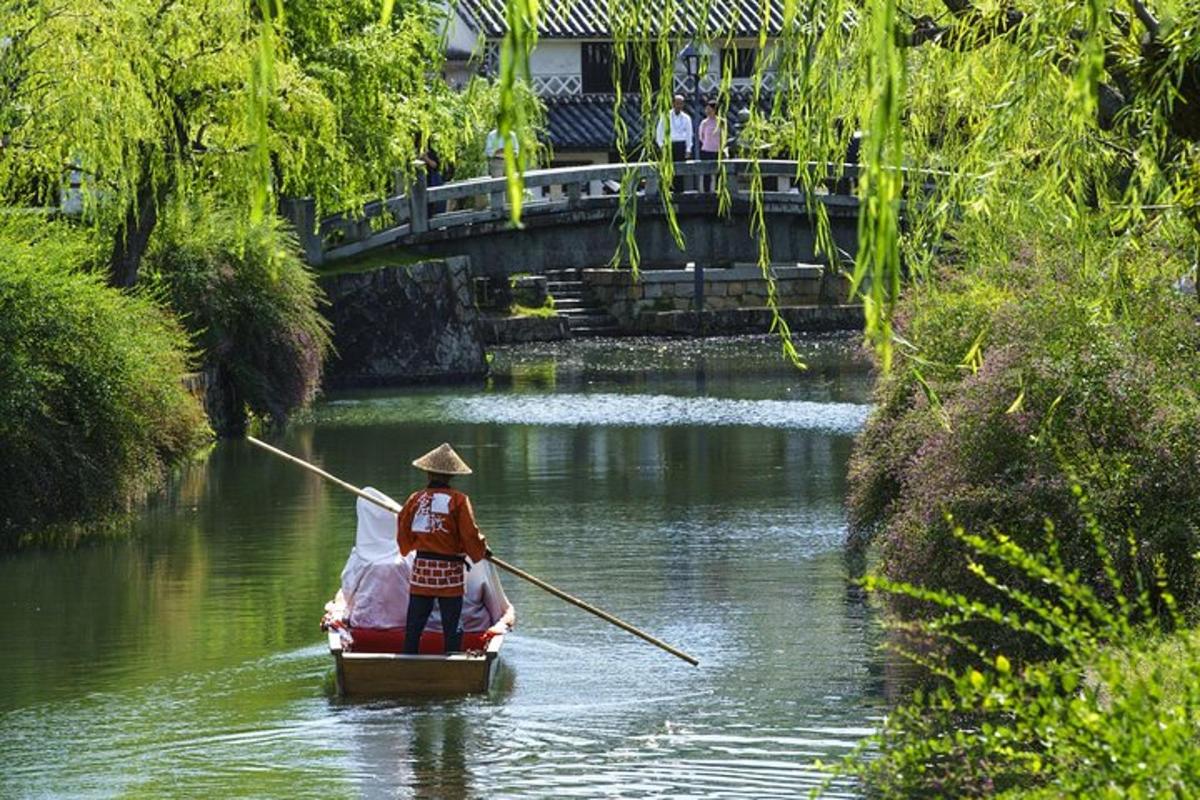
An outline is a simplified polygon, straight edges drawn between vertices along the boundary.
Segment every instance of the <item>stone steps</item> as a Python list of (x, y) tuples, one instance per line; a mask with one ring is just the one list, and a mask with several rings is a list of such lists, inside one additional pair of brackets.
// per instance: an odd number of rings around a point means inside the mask
[(586, 299), (582, 279), (582, 271), (578, 268), (546, 270), (547, 291), (554, 298), (556, 313), (567, 320), (569, 330), (572, 336), (602, 336), (619, 335), (621, 331), (615, 318), (608, 313), (606, 308)]
[(581, 270), (577, 268), (568, 268), (566, 269), (560, 269), (546, 270), (544, 274), (548, 282), (577, 282), (581, 280)]
[(548, 293), (554, 297), (556, 313), (567, 320), (571, 336), (608, 335), (618, 332), (616, 320), (608, 314), (606, 309), (586, 299), (580, 269), (561, 269), (546, 271)]
[(582, 283), (578, 281), (571, 282), (559, 281), (547, 283), (547, 292), (552, 296), (556, 298), (581, 298), (583, 295)]
[(610, 337), (619, 336), (623, 333), (619, 327), (614, 325), (585, 328), (571, 328), (571, 334), (572, 338), (590, 337)]
[(560, 312), (561, 316), (567, 320), (569, 329), (572, 335), (600, 335), (604, 333), (615, 332), (617, 328), (616, 320), (605, 311), (595, 308), (588, 308), (584, 307)]

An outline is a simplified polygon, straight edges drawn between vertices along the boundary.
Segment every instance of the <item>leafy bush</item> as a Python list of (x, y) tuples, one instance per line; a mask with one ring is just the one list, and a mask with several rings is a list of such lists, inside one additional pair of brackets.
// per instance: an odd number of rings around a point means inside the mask
[(200, 444), (208, 433), (199, 402), (182, 386), (190, 352), (187, 338), (174, 319), (151, 300), (108, 288), (99, 276), (81, 269), (94, 255), (85, 237), (62, 226), (40, 224), (37, 231), (10, 222), (0, 223), (0, 454), (0, 545), (13, 547), (26, 535), (49, 524), (86, 519), (127, 508), (161, 483), (168, 467)]
[[(1084, 501), (1077, 506), (1090, 523), (1106, 594), (1123, 599), (1113, 606), (1096, 591), (1095, 582), (1066, 569), (1052, 548), (1046, 556), (1026, 549), (1004, 535), (972, 536), (955, 526), (951, 534), (969, 554), (978, 587), (995, 589), (1006, 602), (991, 604), (940, 590), (879, 579), (867, 581), (872, 589), (936, 606), (942, 613), (908, 628), (924, 641), (923, 654), (912, 655), (940, 677), (934, 689), (921, 690), (889, 716), (881, 731), (864, 746), (875, 750), (877, 757), (852, 756), (840, 768), (863, 779), (876, 797), (1188, 797), (1200, 791), (1200, 763), (1194, 756), (1200, 729), (1200, 632), (1188, 630), (1165, 633), (1157, 624), (1141, 625), (1136, 621), (1150, 616), (1151, 593), (1147, 585), (1129, 592)], [(1041, 640), (1058, 658), (1040, 663), (1023, 663), (963, 634), (966, 626), (979, 619)], [(999, 581), (983, 563), (990, 561), (1048, 588), (1045, 599), (1033, 597)], [(972, 664), (953, 667), (938, 643), (973, 653)], [(1168, 621), (1174, 614), (1173, 598), (1158, 585)]]
[(312, 273), (304, 266), (295, 238), (274, 218), (255, 224), (233, 213), (187, 208), (174, 210), (158, 232), (147, 259), (147, 273), (178, 312), (200, 348), (210, 383), (210, 417), (220, 433), (237, 434), (244, 430), (247, 410), (281, 425), (293, 411), (309, 403), (319, 388), (324, 359), (330, 347), (329, 326), (317, 309), (323, 297)]
[[(906, 340), (917, 346), (878, 387), (878, 408), (861, 437), (852, 462), (851, 520), (858, 536), (879, 539), (883, 574), (896, 581), (932, 581), (932, 587), (959, 593), (972, 583), (966, 551), (953, 535), (947, 515), (971, 530), (1005, 529), (1023, 546), (1042, 546), (1043, 519), (1049, 518), (1065, 565), (1099, 586), (1099, 564), (1062, 466), (1065, 462), (1089, 488), (1093, 508), (1126, 587), (1152, 584), (1157, 569), (1163, 569), (1169, 589), (1188, 608), (1200, 602), (1200, 570), (1193, 554), (1200, 551), (1200, 368), (1195, 355), (1200, 345), (1194, 301), (1178, 296), (1164, 279), (1126, 279), (1112, 300), (1098, 271), (1073, 266), (1060, 252), (1034, 243), (1023, 256), (962, 275), (947, 275), (939, 289), (917, 289), (906, 299), (899, 325)], [(914, 614), (922, 605), (901, 597), (895, 607)]]

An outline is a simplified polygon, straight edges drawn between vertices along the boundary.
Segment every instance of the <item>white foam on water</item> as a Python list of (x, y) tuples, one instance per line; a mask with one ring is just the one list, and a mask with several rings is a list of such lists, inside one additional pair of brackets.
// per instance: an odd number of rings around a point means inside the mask
[(867, 404), (771, 400), (744, 400), (724, 398), (599, 393), (595, 394), (512, 395), (493, 395), (448, 399), (442, 408), (449, 418), (459, 422), (556, 426), (623, 426), (646, 427), (679, 426), (744, 426), (821, 431), (838, 434), (853, 434), (862, 428), (871, 409)]

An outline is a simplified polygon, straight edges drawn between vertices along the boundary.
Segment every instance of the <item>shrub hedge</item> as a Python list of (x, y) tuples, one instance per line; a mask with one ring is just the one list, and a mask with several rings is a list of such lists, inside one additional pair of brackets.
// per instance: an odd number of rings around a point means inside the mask
[(36, 228), (9, 218), (0, 222), (0, 546), (13, 548), (46, 525), (83, 520), (85, 525), (110, 512), (125, 510), (160, 484), (170, 466), (202, 443), (208, 433), (201, 405), (182, 385), (191, 352), (187, 337), (176, 321), (149, 297), (127, 294), (107, 287), (100, 276), (83, 269), (93, 255), (86, 236), (62, 226), (38, 221)]
[(303, 263), (295, 237), (274, 217), (255, 224), (239, 214), (194, 206), (173, 209), (157, 232), (146, 261), (145, 272), (171, 304), (201, 350), (203, 366), (215, 391), (210, 391), (209, 416), (219, 433), (237, 435), (245, 429), (247, 410), (275, 424), (284, 424), (292, 412), (308, 403), (319, 389), (324, 359), (330, 348), (329, 326), (318, 310), (323, 298), (314, 276)]
[[(933, 686), (918, 689), (887, 716), (879, 731), (842, 762), (838, 771), (862, 778), (871, 797), (1140, 798), (1195, 796), (1200, 789), (1200, 762), (1194, 757), (1200, 716), (1200, 632), (1176, 627), (1174, 605), (1168, 599), (1161, 614), (1151, 612), (1151, 587), (1129, 587), (1121, 583), (1114, 559), (1101, 545), (1094, 550), (1105, 576), (1100, 580), (1065, 569), (1053, 551), (1026, 550), (1002, 534), (978, 536), (955, 528), (954, 538), (980, 566), (976, 573), (978, 587), (991, 587), (1002, 602), (991, 604), (963, 595), (869, 578), (869, 588), (926, 603), (938, 610), (911, 627), (927, 642), (916, 658), (940, 677)], [(1023, 661), (970, 635), (963, 623), (987, 618), (994, 626), (1040, 639), (1057, 657), (1047, 661)], [(1045, 587), (1041, 597), (1031, 597), (1008, 580), (998, 580), (998, 567)], [(1130, 597), (1126, 604), (1114, 607), (1097, 596), (1098, 583)], [(945, 643), (970, 654), (967, 664), (945, 658)], [(1085, 510), (1091, 503), (1077, 484), (1078, 505)]]
[[(883, 576), (981, 597), (973, 585), (969, 557), (952, 533), (954, 523), (976, 531), (1001, 530), (1028, 548), (1056, 547), (1066, 569), (1095, 580), (1100, 572), (1089, 526), (1102, 529), (1126, 587), (1153, 586), (1160, 576), (1186, 609), (1200, 603), (1200, 451), (1200, 337), (1195, 299), (1179, 295), (1168, 281), (1151, 276), (1122, 281), (1121, 292), (1107, 292), (1107, 277), (1072, 262), (1072, 255), (1048, 242), (1031, 242), (1019, 257), (964, 274), (947, 274), (937, 286), (914, 289), (901, 308), (899, 329), (914, 346), (877, 388), (877, 409), (859, 440), (852, 460), (850, 511), (853, 536), (879, 542)], [(1073, 500), (1071, 485), (1077, 480), (1090, 500), (1085, 514)], [(912, 614), (920, 605), (901, 599), (896, 607)], [(1105, 276), (1128, 267), (1109, 263)]]

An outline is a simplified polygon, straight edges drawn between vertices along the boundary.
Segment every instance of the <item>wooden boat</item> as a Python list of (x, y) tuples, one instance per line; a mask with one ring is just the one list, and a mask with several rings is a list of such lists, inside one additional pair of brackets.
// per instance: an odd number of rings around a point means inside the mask
[(504, 637), (498, 634), (488, 641), (484, 650), (438, 655), (407, 655), (394, 653), (360, 652), (347, 651), (338, 632), (331, 629), (328, 634), (328, 644), (335, 661), (336, 688), (339, 696), (348, 697), (411, 695), (451, 695), (485, 692), (489, 689)]

